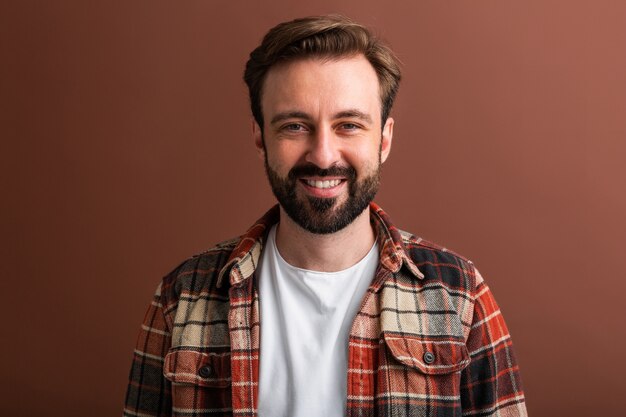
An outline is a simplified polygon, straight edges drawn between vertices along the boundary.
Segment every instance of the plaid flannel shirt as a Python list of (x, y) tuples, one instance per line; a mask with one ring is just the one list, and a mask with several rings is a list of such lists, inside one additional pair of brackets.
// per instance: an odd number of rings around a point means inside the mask
[[(492, 294), (471, 262), (447, 250), (395, 228), (382, 210), (372, 203), (371, 217), (380, 250), (380, 261), (375, 275), (351, 328), (348, 350), (347, 416), (527, 416), (524, 396), (508, 330)], [(163, 279), (146, 314), (134, 353), (123, 416), (257, 416), (257, 410), (261, 321), (255, 271), (269, 227), (278, 221), (279, 211), (276, 205), (240, 238), (219, 245), (186, 261)]]

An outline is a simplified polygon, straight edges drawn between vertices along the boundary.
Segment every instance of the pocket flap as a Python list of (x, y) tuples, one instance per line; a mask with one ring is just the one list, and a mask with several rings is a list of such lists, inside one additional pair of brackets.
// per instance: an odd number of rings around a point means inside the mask
[(410, 367), (415, 368), (426, 374), (434, 375), (451, 373), (465, 368), (470, 362), (468, 351), (464, 343), (455, 341), (445, 340), (421, 339), (413, 337), (391, 335), (385, 333), (384, 338), (385, 342), (395, 359), (404, 364)]
[(169, 380), (175, 383), (180, 383), (193, 384), (208, 387), (228, 387), (231, 382), (231, 373), (230, 352), (218, 353), (207, 353), (194, 350), (173, 350), (168, 353), (165, 358), (164, 369), (164, 376)]

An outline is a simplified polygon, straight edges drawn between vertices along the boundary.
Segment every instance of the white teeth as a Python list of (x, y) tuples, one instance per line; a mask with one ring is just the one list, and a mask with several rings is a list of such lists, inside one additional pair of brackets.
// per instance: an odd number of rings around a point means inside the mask
[(329, 180), (321, 181), (309, 180), (305, 180), (308, 185), (316, 188), (320, 188), (324, 189), (334, 187), (340, 184), (341, 180)]

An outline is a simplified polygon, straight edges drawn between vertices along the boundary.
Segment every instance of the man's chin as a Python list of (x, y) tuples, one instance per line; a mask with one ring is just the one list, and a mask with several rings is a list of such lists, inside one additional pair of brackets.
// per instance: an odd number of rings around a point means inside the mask
[(314, 234), (328, 234), (336, 232), (346, 226), (341, 224), (337, 220), (339, 213), (335, 205), (334, 201), (328, 201), (334, 199), (323, 199), (315, 198), (315, 202), (308, 201), (298, 207), (290, 206), (287, 207), (283, 206), (283, 209), (292, 221), (305, 230)]
[(283, 208), (291, 220), (303, 229), (314, 234), (331, 234), (339, 231), (350, 225), (363, 211), (351, 206), (337, 202), (336, 199), (328, 199), (315, 198), (313, 203), (308, 197), (307, 201), (297, 207), (292, 205), (288, 207), (283, 206)]
[(332, 211), (336, 204), (337, 200), (336, 198), (328, 198), (310, 197), (310, 195), (307, 199), (308, 201), (309, 213), (316, 213), (327, 216), (332, 213)]

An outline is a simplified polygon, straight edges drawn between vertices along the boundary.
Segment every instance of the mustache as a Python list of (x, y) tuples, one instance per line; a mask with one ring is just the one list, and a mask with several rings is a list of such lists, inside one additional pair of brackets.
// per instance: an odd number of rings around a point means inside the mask
[(301, 176), (316, 176), (320, 177), (333, 176), (340, 176), (345, 177), (350, 180), (354, 180), (356, 177), (356, 171), (352, 166), (345, 167), (337, 166), (333, 166), (323, 169), (312, 163), (308, 163), (295, 166), (289, 171), (288, 176), (289, 179), (294, 180)]

